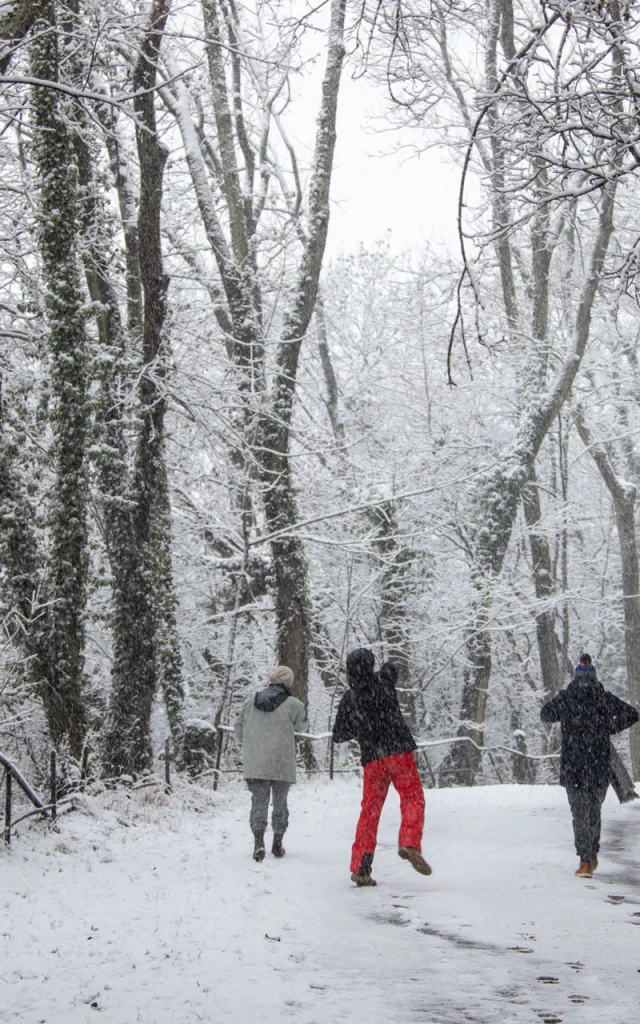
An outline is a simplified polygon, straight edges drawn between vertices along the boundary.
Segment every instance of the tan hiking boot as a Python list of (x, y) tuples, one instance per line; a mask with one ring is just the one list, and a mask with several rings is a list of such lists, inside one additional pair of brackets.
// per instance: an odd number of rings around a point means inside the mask
[(592, 877), (594, 866), (592, 862), (586, 861), (581, 860), (579, 867), (574, 874), (579, 877), (590, 878)]
[(419, 873), (425, 875), (431, 875), (432, 869), (422, 856), (420, 851), (416, 848), (404, 846), (399, 848), (398, 853), (401, 859), (408, 860), (413, 868)]
[(369, 875), (365, 875), (361, 874), (355, 873), (351, 873), (351, 880), (359, 887), (367, 887), (376, 886), (377, 882)]

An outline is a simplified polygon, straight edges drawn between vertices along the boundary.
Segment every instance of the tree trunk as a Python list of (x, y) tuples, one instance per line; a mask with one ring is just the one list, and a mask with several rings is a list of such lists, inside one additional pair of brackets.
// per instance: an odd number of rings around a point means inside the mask
[(175, 748), (180, 749), (184, 732), (184, 712), (185, 692), (183, 678), (183, 664), (176, 615), (178, 603), (175, 591), (172, 558), (172, 530), (170, 498), (165, 465), (163, 460), (156, 483), (152, 528), (151, 549), (154, 563), (152, 572), (154, 584), (153, 598), (156, 611), (155, 655), (156, 669), (168, 722)]
[[(262, 478), (265, 486), (265, 510), (270, 533), (295, 525), (297, 513), (289, 460), (290, 434), (300, 349), (314, 311), (329, 223), (329, 196), (336, 137), (337, 105), (344, 52), (345, 0), (332, 0), (327, 61), (322, 88), (322, 100), (318, 119), (308, 213), (309, 229), (300, 265), (292, 304), (285, 318), (281, 345), (278, 353), (275, 392), (271, 409), (263, 425), (263, 446)], [(278, 539), (272, 540), (272, 554), (277, 578), (282, 580), (283, 590), (276, 601), (279, 656), (295, 659), (287, 662), (296, 676), (299, 698), (308, 703), (308, 672), (311, 626), (308, 592), (308, 571), (301, 540), (291, 536), (284, 543)]]
[(22, 676), (30, 685), (33, 693), (41, 692), (43, 681), (51, 675), (48, 663), (48, 640), (50, 608), (44, 590), (44, 570), (42, 553), (39, 549), (35, 511), (28, 497), (27, 482), (24, 473), (24, 456), (25, 440), (15, 422), (9, 425), (0, 375), (0, 562), (4, 570), (4, 583), (9, 611), (5, 619), (4, 628), (14, 646), (22, 655)]
[(3, 4), (3, 8), (0, 14), (0, 39), (8, 44), (0, 50), (0, 74), (4, 75), (7, 71), (18, 44), (27, 34), (41, 13), (43, 18), (47, 17), (44, 5), (34, 0), (15, 0), (11, 3)]
[[(576, 417), (576, 425), (582, 441), (594, 460), (613, 501), (615, 518), (619, 540), (622, 571), (622, 594), (625, 630), (625, 647), (627, 674), (630, 698), (636, 708), (640, 708), (640, 575), (635, 516), (635, 507), (637, 492), (635, 485), (619, 478), (604, 446), (593, 442), (580, 412)], [(637, 723), (630, 731), (630, 742), (633, 774), (635, 779), (640, 779), (640, 727)]]
[(410, 685), (411, 669), (411, 650), (410, 631), (407, 623), (412, 579), (411, 567), (412, 551), (398, 541), (398, 523), (394, 504), (390, 502), (369, 508), (366, 514), (368, 521), (373, 523), (376, 531), (371, 543), (378, 568), (380, 601), (379, 605), (378, 630), (383, 659), (391, 661), (397, 666), (399, 699), (402, 710), (406, 714), (413, 730), (418, 728), (419, 702), (413, 689)]
[[(345, 0), (332, 0), (327, 55), (309, 192), (306, 235), (301, 236), (302, 252), (277, 349), (273, 391), (265, 396), (264, 346), (260, 278), (256, 268), (257, 222), (265, 202), (252, 182), (257, 165), (265, 183), (275, 174), (262, 149), (254, 151), (244, 123), (242, 72), (237, 41), (237, 9), (215, 0), (202, 0), (212, 101), (218, 149), (214, 162), (217, 182), (226, 204), (226, 222), (218, 214), (218, 201), (209, 183), (205, 148), (190, 115), (185, 86), (177, 81), (161, 93), (179, 126), (201, 219), (220, 274), (226, 309), (217, 301), (214, 314), (225, 335), (225, 346), (235, 369), (239, 400), (237, 434), (242, 438), (234, 462), (242, 478), (240, 509), (243, 535), (248, 548), (254, 527), (247, 481), (259, 479), (275, 580), (275, 605), (278, 660), (289, 665), (295, 674), (295, 695), (307, 703), (311, 626), (307, 562), (302, 542), (295, 534), (298, 512), (290, 461), (291, 423), (296, 393), (299, 353), (314, 309), (327, 234), (338, 94), (344, 53)], [(276, 118), (272, 99), (264, 97), (264, 121)]]
[[(50, 735), (56, 747), (67, 742), (72, 757), (81, 757), (87, 726), (84, 687), (85, 608), (88, 566), (87, 533), (88, 490), (85, 452), (89, 419), (88, 402), (87, 341), (84, 326), (84, 299), (77, 256), (77, 238), (79, 207), (77, 173), (63, 97), (53, 88), (33, 86), (35, 149), (40, 185), (40, 221), (39, 246), (45, 278), (52, 380), (55, 481), (50, 518), (51, 544), (51, 598), (49, 672), (41, 687)], [(39, 28), (31, 45), (31, 69), (35, 78), (57, 82), (59, 73), (59, 47), (55, 2), (46, 0), (41, 6)]]
[(523, 508), (528, 529), (533, 568), (533, 577), (537, 601), (543, 607), (536, 613), (536, 627), (541, 673), (544, 691), (550, 697), (556, 694), (561, 686), (560, 668), (558, 660), (558, 645), (555, 627), (555, 608), (553, 604), (555, 585), (550, 548), (546, 537), (539, 529), (541, 518), (541, 509), (535, 467), (531, 471), (530, 483), (523, 491)]
[(157, 138), (154, 91), (160, 47), (169, 9), (169, 0), (154, 0), (149, 28), (143, 40), (133, 79), (137, 146), (140, 165), (140, 199), (137, 225), (143, 298), (142, 343), (144, 368), (139, 389), (142, 410), (130, 497), (132, 504), (130, 526), (121, 540), (123, 551), (114, 580), (118, 621), (114, 625), (114, 667), (112, 691), (104, 747), (107, 772), (134, 772), (150, 768), (152, 760), (150, 725), (152, 705), (161, 664), (170, 690), (167, 708), (172, 729), (181, 735), (182, 725), (178, 709), (181, 699), (180, 669), (172, 590), (159, 601), (155, 589), (172, 585), (167, 558), (170, 546), (166, 533), (168, 525), (164, 448), (164, 421), (166, 404), (161, 384), (164, 374), (164, 330), (168, 282), (163, 269), (160, 223), (163, 175), (167, 154)]

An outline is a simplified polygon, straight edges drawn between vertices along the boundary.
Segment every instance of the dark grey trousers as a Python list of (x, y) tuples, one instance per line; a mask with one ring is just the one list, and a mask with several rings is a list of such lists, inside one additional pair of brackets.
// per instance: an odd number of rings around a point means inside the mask
[(600, 844), (601, 822), (601, 807), (606, 795), (608, 785), (599, 788), (567, 786), (566, 791), (572, 815), (576, 854), (584, 861), (593, 862), (596, 858)]
[(250, 826), (253, 833), (265, 832), (268, 821), (268, 812), (270, 795), (272, 799), (272, 826), (274, 834), (283, 835), (287, 829), (289, 817), (287, 800), (290, 783), (280, 781), (247, 779), (247, 785), (252, 795), (252, 800), (250, 816)]

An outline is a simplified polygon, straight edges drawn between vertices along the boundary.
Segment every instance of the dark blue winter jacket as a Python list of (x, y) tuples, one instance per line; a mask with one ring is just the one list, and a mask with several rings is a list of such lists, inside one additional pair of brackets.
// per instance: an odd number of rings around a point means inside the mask
[(336, 744), (356, 738), (360, 746), (362, 765), (400, 753), (416, 750), (416, 744), (401, 712), (395, 688), (387, 681), (381, 681), (373, 670), (375, 662), (373, 653), (362, 648), (350, 653), (347, 659), (347, 679), (350, 685), (340, 701), (333, 729), (333, 739)]
[(543, 722), (550, 723), (559, 722), (561, 727), (561, 754), (560, 783), (566, 787), (579, 788), (606, 788), (609, 782), (610, 764), (610, 735), (628, 728), (638, 721), (638, 713), (633, 707), (605, 689), (597, 679), (595, 669), (579, 666), (566, 689), (543, 706), (540, 713)]

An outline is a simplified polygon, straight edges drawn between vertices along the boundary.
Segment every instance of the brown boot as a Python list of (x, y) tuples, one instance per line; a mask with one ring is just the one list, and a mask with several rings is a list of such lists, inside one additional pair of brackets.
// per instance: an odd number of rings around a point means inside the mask
[(280, 834), (274, 834), (272, 845), (272, 853), (274, 857), (280, 858), (284, 856), (286, 852), (282, 845), (283, 836)]
[(377, 882), (373, 879), (371, 875), (365, 875), (353, 872), (350, 877), (352, 881), (359, 887), (376, 886)]
[(412, 867), (419, 873), (425, 875), (430, 875), (432, 871), (428, 863), (426, 862), (417, 848), (404, 846), (399, 848), (398, 853), (401, 858), (409, 861)]
[(365, 853), (362, 857), (359, 871), (351, 873), (351, 880), (359, 887), (369, 887), (378, 885), (371, 875), (373, 859), (373, 853)]
[(264, 831), (254, 833), (254, 846), (253, 859), (258, 862), (260, 862), (265, 858)]
[(581, 860), (578, 868), (575, 873), (576, 876), (587, 878), (591, 878), (594, 870), (594, 865), (591, 863), (593, 862)]

